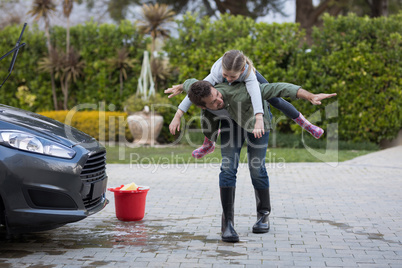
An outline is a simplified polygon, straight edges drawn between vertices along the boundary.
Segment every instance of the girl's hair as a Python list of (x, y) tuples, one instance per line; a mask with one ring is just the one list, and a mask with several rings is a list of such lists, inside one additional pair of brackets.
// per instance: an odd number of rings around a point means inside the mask
[(230, 50), (225, 53), (222, 58), (222, 68), (228, 71), (241, 72), (243, 72), (242, 71), (246, 64), (248, 64), (248, 70), (246, 76), (247, 77), (249, 76), (250, 72), (255, 70), (255, 69), (251, 60), (240, 51), (238, 50)]

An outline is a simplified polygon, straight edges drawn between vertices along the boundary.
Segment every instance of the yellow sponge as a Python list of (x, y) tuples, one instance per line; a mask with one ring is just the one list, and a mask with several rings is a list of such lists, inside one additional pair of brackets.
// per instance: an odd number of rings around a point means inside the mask
[(137, 190), (138, 186), (133, 182), (133, 183), (128, 184), (122, 187), (120, 190)]

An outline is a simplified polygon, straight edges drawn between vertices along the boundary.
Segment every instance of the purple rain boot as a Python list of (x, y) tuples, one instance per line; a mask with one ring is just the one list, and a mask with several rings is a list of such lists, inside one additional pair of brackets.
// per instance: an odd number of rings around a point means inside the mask
[(306, 119), (304, 117), (301, 113), (299, 113), (299, 117), (292, 119), (295, 122), (308, 132), (317, 139), (319, 139), (322, 135), (324, 132), (325, 131), (321, 128), (312, 124)]
[(197, 159), (199, 159), (203, 157), (208, 154), (213, 152), (215, 148), (215, 142), (212, 141), (205, 137), (202, 146), (196, 149), (192, 152), (192, 156)]

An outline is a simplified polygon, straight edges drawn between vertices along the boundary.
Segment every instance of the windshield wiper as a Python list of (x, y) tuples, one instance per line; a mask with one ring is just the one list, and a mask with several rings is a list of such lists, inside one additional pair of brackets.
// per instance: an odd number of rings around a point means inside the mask
[(0, 58), (0, 60), (1, 60), (6, 57), (10, 54), (14, 52), (13, 57), (10, 64), (8, 71), (9, 72), (7, 76), (3, 82), (1, 83), (0, 88), (2, 87), (5, 82), (9, 77), (10, 76), (14, 66), (18, 53), (19, 49), (24, 46), (25, 46), (25, 43), (20, 44), (22, 37), (22, 36), (27, 25), (27, 23), (25, 23), (22, 30), (18, 40), (15, 46), (12, 50), (8, 52)]

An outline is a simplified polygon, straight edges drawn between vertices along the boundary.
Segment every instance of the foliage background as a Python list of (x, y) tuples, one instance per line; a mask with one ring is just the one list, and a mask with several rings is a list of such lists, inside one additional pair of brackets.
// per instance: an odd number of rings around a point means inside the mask
[[(402, 127), (402, 58), (402, 14), (372, 19), (353, 15), (343, 16), (336, 18), (325, 16), (322, 29), (315, 29), (313, 35), (314, 45), (309, 46), (304, 42), (305, 34), (295, 23), (276, 24), (258, 23), (247, 17), (222, 15), (220, 20), (213, 20), (207, 17), (200, 19), (189, 13), (177, 21), (178, 35), (166, 40), (164, 50), (173, 71), (166, 84), (171, 85), (183, 82), (187, 78), (203, 79), (208, 73), (213, 63), (226, 51), (232, 49), (242, 50), (253, 62), (258, 71), (270, 82), (288, 82), (297, 84), (314, 93), (327, 92), (337, 92), (338, 97), (325, 103), (338, 102), (338, 114), (336, 118), (326, 119), (325, 106), (315, 106), (303, 101), (296, 101), (291, 103), (307, 117), (318, 112), (322, 120), (316, 123), (325, 129), (328, 124), (335, 121), (339, 124), (339, 136), (341, 140), (365, 141), (377, 142), (394, 137)], [(80, 52), (82, 60), (86, 63), (84, 73), (70, 89), (69, 108), (85, 103), (97, 104), (104, 101), (107, 107), (113, 106), (115, 111), (123, 111), (125, 106), (135, 107), (138, 103), (135, 97), (131, 97), (136, 90), (141, 67), (143, 52), (151, 41), (140, 34), (136, 25), (128, 21), (123, 21), (119, 25), (88, 23), (71, 27), (71, 45)], [(52, 110), (50, 74), (38, 72), (38, 61), (47, 54), (44, 34), (34, 24), (25, 33), (22, 41), (28, 44), (21, 49), (12, 75), (0, 91), (0, 102), (9, 105), (37, 112)], [(129, 57), (136, 60), (135, 67), (128, 71), (128, 79), (124, 81), (123, 96), (119, 95), (119, 74), (109, 66), (108, 60), (116, 56), (116, 49), (126, 47), (129, 51)], [(5, 27), (0, 33), (0, 46), (3, 54), (14, 46), (21, 29), (20, 25)], [(273, 108), (277, 129), (283, 132), (298, 132), (302, 129)], [(65, 47), (65, 29), (58, 26), (51, 29), (52, 42), (59, 48)], [(175, 111), (172, 107), (162, 113), (165, 118), (162, 140), (168, 141), (173, 139), (168, 132), (168, 126)], [(0, 64), (0, 77), (6, 77), (9, 61), (4, 59)], [(199, 109), (193, 106), (187, 114), (187, 118), (199, 115)], [(184, 96), (168, 99), (176, 107)], [(159, 97), (167, 99), (163, 92), (163, 88), (159, 88)], [(198, 126), (195, 120), (190, 126)], [(61, 92), (58, 101), (62, 101)]]

